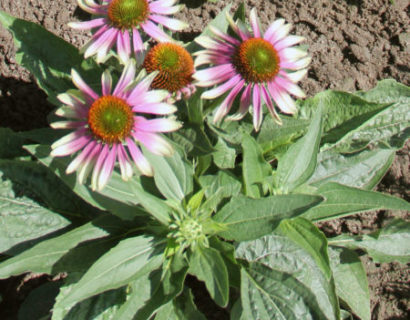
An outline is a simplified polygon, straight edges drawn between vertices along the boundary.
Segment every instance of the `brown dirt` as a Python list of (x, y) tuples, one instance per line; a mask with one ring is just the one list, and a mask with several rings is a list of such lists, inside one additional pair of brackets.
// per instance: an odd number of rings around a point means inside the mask
[[(246, 0), (247, 8), (256, 7), (264, 27), (275, 19), (281, 17), (294, 24), (294, 32), (306, 37), (310, 53), (313, 59), (307, 79), (303, 81), (302, 86), (309, 96), (325, 89), (339, 89), (348, 91), (367, 90), (373, 87), (377, 81), (386, 78), (393, 78), (409, 86), (410, 80), (409, 66), (410, 62), (409, 48), (410, 44), (409, 7), (408, 0), (318, 0), (314, 1), (298, 0)], [(5, 126), (17, 130), (26, 130), (46, 126), (46, 115), (53, 108), (46, 100), (45, 94), (38, 89), (29, 73), (15, 63), (15, 51), (10, 33), (0, 27), (0, 126)], [(377, 320), (410, 319), (410, 295), (409, 270), (406, 266), (394, 263), (378, 265), (365, 258), (371, 291), (372, 319)], [(69, 29), (66, 24), (70, 21), (88, 18), (76, 5), (76, 0), (1, 0), (0, 8), (13, 15), (39, 24), (77, 46), (83, 45), (89, 34), (77, 32)], [(190, 29), (184, 32), (184, 38), (191, 38), (199, 33), (206, 22), (215, 17), (227, 3), (232, 3), (235, 9), (241, 0), (227, 1), (221, 0), (217, 3), (207, 3), (203, 0), (182, 0), (188, 7), (178, 16), (191, 24)], [(391, 212), (379, 211), (364, 214), (323, 224), (322, 228), (329, 236), (347, 232), (354, 234), (371, 231), (385, 224), (392, 216)], [(393, 165), (377, 189), (410, 200), (409, 145), (399, 152)], [(23, 280), (18, 281), (14, 278), (8, 282), (0, 281), (0, 293), (11, 294), (10, 286), (18, 288)], [(15, 319), (12, 312), (4, 313), (5, 304), (0, 304), (0, 319)], [(20, 300), (16, 298), (15, 305), (7, 299), (7, 311), (17, 310)], [(409, 218), (409, 213), (403, 212), (397, 214), (404, 218)], [(210, 319), (222, 319), (220, 316), (208, 314)], [(33, 283), (32, 289), (38, 284)]]

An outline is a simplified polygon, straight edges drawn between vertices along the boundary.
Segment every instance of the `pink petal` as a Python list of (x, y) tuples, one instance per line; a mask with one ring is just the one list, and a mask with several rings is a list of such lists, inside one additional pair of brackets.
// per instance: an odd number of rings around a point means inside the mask
[(100, 174), (98, 178), (97, 186), (97, 190), (102, 190), (107, 183), (108, 183), (109, 179), (112, 175), (114, 167), (116, 161), (117, 151), (117, 144), (113, 144), (109, 153), (105, 160)]
[(253, 32), (255, 38), (260, 38), (261, 36), (260, 28), (259, 27), (259, 23), (257, 17), (255, 8), (253, 8), (250, 13), (250, 21)]
[(129, 180), (132, 176), (133, 172), (129, 157), (128, 156), (123, 145), (119, 144), (117, 149), (118, 155), (118, 161), (120, 166), (121, 176), (124, 181), (125, 181)]
[(207, 91), (204, 92), (201, 96), (201, 98), (206, 99), (213, 99), (220, 96), (233, 87), (239, 82), (242, 80), (240, 75), (237, 75), (232, 78), (223, 84), (211, 90)]
[(275, 21), (269, 26), (264, 35), (264, 39), (268, 41), (272, 42), (271, 40), (274, 35), (283, 24), (284, 26), (285, 20), (283, 19), (279, 19)]
[(135, 123), (134, 127), (136, 131), (155, 132), (170, 132), (178, 130), (181, 126), (181, 123), (177, 121), (170, 119), (163, 118), (157, 119), (148, 120), (142, 117), (135, 117)]
[(100, 97), (95, 93), (95, 91), (90, 88), (84, 81), (78, 73), (73, 69), (71, 70), (72, 80), (75, 86), (88, 96), (94, 100), (96, 100)]
[(275, 122), (279, 124), (280, 126), (282, 123), (282, 122), (280, 118), (275, 109), (275, 107), (272, 100), (269, 95), (265, 87), (266, 86), (261, 86), (261, 91), (263, 100), (264, 100), (271, 115), (274, 118)]
[(90, 143), (94, 143), (93, 146), (94, 146), (92, 150), (81, 164), (78, 169), (77, 179), (80, 184), (83, 184), (87, 178), (92, 169), (96, 162), (99, 154), (103, 146), (99, 143), (93, 142)]
[(149, 6), (150, 12), (167, 15), (174, 14), (178, 12), (181, 8), (181, 6), (171, 6), (176, 2), (173, 0), (160, 0), (158, 1), (154, 1), (149, 4)]
[(238, 112), (228, 117), (228, 120), (232, 120), (236, 121), (242, 119), (248, 111), (251, 103), (251, 93), (252, 85), (250, 84), (245, 87), (240, 100), (240, 104)]
[(296, 97), (301, 98), (305, 98), (306, 96), (306, 94), (301, 90), (299, 86), (288, 80), (277, 76), (274, 80), (277, 86), (281, 87), (284, 90), (290, 93)]
[(165, 115), (174, 113), (177, 109), (176, 107), (170, 104), (164, 103), (147, 103), (145, 104), (137, 105), (132, 108), (132, 111), (140, 113), (145, 113), (161, 115)]
[(150, 21), (146, 21), (145, 23), (141, 24), (141, 26), (146, 33), (153, 38), (159, 42), (171, 42), (172, 40), (171, 38), (160, 29), (153, 23)]
[(52, 150), (51, 155), (52, 157), (58, 156), (58, 157), (71, 155), (81, 149), (91, 141), (91, 137), (87, 136), (81, 136), (71, 141)]
[(100, 152), (99, 152), (97, 160), (93, 170), (92, 178), (91, 179), (92, 189), (94, 190), (98, 189), (98, 184), (99, 176), (100, 176), (102, 172), (102, 168), (107, 157), (109, 153), (109, 147), (106, 143)]
[(116, 96), (120, 96), (123, 92), (126, 87), (134, 80), (136, 71), (136, 68), (134, 60), (129, 60), (125, 67), (117, 84), (114, 90), (113, 95)]
[(253, 110), (253, 124), (256, 131), (259, 131), (261, 123), (262, 123), (262, 114), (261, 95), (261, 91), (260, 84), (255, 84), (253, 90), (252, 98)]
[(133, 135), (135, 139), (144, 145), (148, 150), (157, 155), (161, 155), (167, 156), (172, 155), (173, 151), (173, 150), (172, 146), (161, 137), (158, 135), (153, 133), (145, 132), (135, 132)]
[(123, 30), (125, 31), (119, 31), (119, 33), (117, 37), (117, 48), (119, 57), (122, 63), (124, 64), (129, 60), (131, 52), (130, 42), (130, 38), (128, 30)]
[(269, 82), (268, 84), (268, 88), (271, 95), (274, 100), (280, 109), (285, 113), (289, 114), (293, 114), (297, 111), (296, 106), (294, 102), (286, 92), (279, 88), (277, 86), (274, 82)]
[(90, 141), (90, 142), (83, 150), (80, 154), (76, 156), (76, 158), (72, 161), (70, 163), (66, 170), (66, 174), (69, 174), (75, 172), (79, 167), (85, 163), (85, 161), (95, 146), (96, 143), (94, 141)]
[(107, 18), (99, 18), (88, 21), (80, 22), (72, 22), (68, 24), (70, 28), (82, 30), (86, 30), (102, 26), (108, 22), (106, 19)]
[(187, 26), (187, 24), (179, 20), (159, 15), (151, 14), (148, 18), (166, 27), (171, 30), (176, 31), (180, 31), (186, 28)]
[(112, 87), (112, 78), (109, 70), (105, 70), (103, 74), (102, 75), (101, 81), (102, 83), (102, 92), (103, 96), (112, 94), (111, 93)]
[(126, 138), (127, 146), (131, 156), (135, 164), (139, 170), (143, 175), (152, 176), (153, 174), (153, 170), (150, 164), (147, 160), (143, 155), (139, 148), (136, 145), (130, 138)]
[(194, 73), (193, 78), (199, 81), (198, 86), (210, 86), (214, 84), (223, 82), (232, 77), (236, 73), (234, 68), (229, 62), (228, 64), (224, 64), (198, 71)]
[(283, 39), (279, 41), (275, 44), (275, 49), (278, 51), (283, 50), (281, 49), (287, 48), (300, 43), (301, 42), (305, 40), (305, 38), (304, 37), (291, 35), (292, 36), (288, 36)]
[(213, 122), (216, 123), (220, 121), (224, 116), (228, 114), (236, 97), (242, 88), (245, 83), (245, 80), (240, 80), (235, 86), (227, 96), (217, 110), (215, 114)]
[(136, 54), (144, 50), (143, 42), (139, 33), (137, 29), (135, 28), (134, 27), (132, 31), (133, 35), (133, 43), (134, 53)]

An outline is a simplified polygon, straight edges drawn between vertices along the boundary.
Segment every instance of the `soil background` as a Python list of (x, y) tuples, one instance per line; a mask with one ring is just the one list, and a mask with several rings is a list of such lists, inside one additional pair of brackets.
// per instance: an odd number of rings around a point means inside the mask
[[(275, 19), (282, 17), (294, 25), (292, 32), (306, 37), (312, 61), (307, 78), (302, 81), (301, 85), (309, 97), (324, 89), (338, 89), (348, 91), (367, 90), (375, 86), (378, 80), (392, 78), (406, 85), (410, 84), (410, 47), (409, 0), (246, 0), (247, 13), (252, 6), (256, 8), (264, 28)], [(0, 26), (0, 126), (11, 128), (16, 131), (27, 130), (47, 126), (46, 115), (54, 108), (46, 101), (46, 96), (36, 85), (30, 73), (16, 64), (14, 47), (10, 33)], [(395, 263), (374, 264), (370, 259), (362, 257), (367, 270), (371, 294), (372, 320), (387, 320), (410, 319), (410, 270), (408, 266)], [(84, 20), (90, 17), (77, 6), (76, 0), (0, 0), (0, 9), (18, 17), (41, 25), (78, 47), (82, 46), (89, 37), (88, 33), (71, 30), (66, 24), (71, 21)], [(52, 279), (46, 276), (25, 275), (0, 282), (0, 320), (16, 320), (19, 306), (33, 289)], [(184, 39), (190, 40), (200, 33), (206, 23), (213, 18), (230, 2), (236, 9), (241, 1), (219, 1), (215, 3), (198, 0), (181, 0), (187, 7), (176, 16), (191, 25), (182, 35)], [(393, 217), (393, 213), (386, 211), (364, 213), (351, 217), (321, 224), (321, 229), (330, 237), (344, 232), (355, 234), (368, 233), (384, 225)], [(410, 200), (409, 149), (408, 145), (398, 152), (392, 167), (378, 186), (378, 190)], [(209, 298), (196, 295), (196, 298), (209, 318), (218, 320), (229, 319), (226, 312), (211, 307)], [(409, 212), (395, 212), (394, 216), (409, 219)], [(202, 287), (195, 284), (197, 294)]]

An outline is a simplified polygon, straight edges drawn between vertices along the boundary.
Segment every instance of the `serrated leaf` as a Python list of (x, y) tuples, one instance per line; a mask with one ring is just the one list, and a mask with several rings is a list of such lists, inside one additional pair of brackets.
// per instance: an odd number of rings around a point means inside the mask
[(173, 133), (171, 135), (172, 140), (177, 144), (183, 148), (186, 154), (193, 157), (198, 156), (202, 156), (211, 154), (214, 150), (208, 138), (202, 128), (198, 125), (194, 125), (187, 123), (189, 124), (184, 124), (184, 127)]
[(322, 198), (318, 196), (293, 194), (291, 195), (282, 195), (274, 196), (258, 199), (254, 199), (243, 196), (237, 196), (232, 198), (230, 202), (226, 205), (214, 216), (214, 220), (225, 225), (227, 229), (219, 234), (226, 239), (231, 240), (242, 241), (255, 239), (272, 232), (283, 219), (295, 217), (302, 214), (310, 208), (321, 202)]
[[(105, 216), (97, 219), (91, 222), (56, 237), (42, 241), (31, 248), (18, 255), (0, 263), (0, 279), (2, 279), (27, 272), (47, 273), (51, 274), (57, 272), (68, 271), (64, 268), (57, 270), (54, 269), (57, 262), (72, 249), (82, 243), (87, 241), (87, 245), (92, 246), (90, 240), (106, 238), (111, 233), (121, 232), (123, 230), (119, 219), (111, 216)], [(81, 264), (82, 261), (75, 261), (71, 263), (75, 263)]]
[(216, 151), (212, 154), (214, 162), (218, 167), (222, 169), (233, 168), (235, 167), (236, 152), (235, 148), (229, 146), (225, 141), (225, 140), (218, 136), (218, 140), (216, 145), (215, 146)]
[(361, 320), (371, 320), (370, 305), (370, 295), (368, 285), (366, 272), (358, 255), (353, 251), (343, 248), (329, 248), (329, 253), (332, 271), (335, 281), (337, 294), (350, 308), (354, 314), (356, 314)]
[(314, 225), (308, 220), (300, 218), (289, 220), (283, 220), (279, 228), (279, 232), (285, 235), (301, 247), (312, 256), (328, 280), (331, 276), (331, 271), (329, 263), (327, 239), (325, 235)]
[(410, 210), (410, 204), (404, 200), (399, 198), (377, 192), (362, 190), (330, 182), (322, 185), (316, 192), (319, 195), (323, 196), (325, 200), (317, 206), (307, 211), (303, 216), (305, 218), (314, 221), (320, 221), (338, 218), (364, 211), (381, 209), (398, 210)]
[(286, 192), (293, 190), (307, 181), (311, 177), (315, 170), (317, 163), (317, 155), (319, 148), (322, 131), (322, 114), (319, 109), (314, 116), (306, 134), (288, 149), (279, 161), (275, 177), (275, 183), (277, 188)]
[(119, 288), (133, 280), (156, 269), (161, 265), (163, 257), (161, 253), (164, 248), (164, 243), (157, 241), (152, 237), (138, 236), (119, 241), (121, 242), (97, 260), (74, 287), (61, 303), (65, 305), (70, 305), (86, 299), (97, 294), (113, 289)]
[(315, 320), (327, 319), (319, 307), (314, 296), (310, 290), (290, 274), (273, 269), (259, 263), (250, 263), (248, 269), (241, 269), (241, 300), (245, 318), (250, 319), (269, 320), (273, 319), (290, 320), (308, 319)]
[(351, 155), (343, 155), (330, 151), (323, 152), (319, 153), (317, 166), (315, 171), (307, 183), (314, 186), (319, 187), (330, 182), (336, 182), (348, 186), (370, 190), (375, 187), (385, 174), (393, 162), (395, 154), (395, 150), (385, 149), (377, 149), (375, 150), (365, 150), (357, 154)]
[(272, 175), (272, 170), (270, 165), (264, 160), (262, 150), (255, 140), (251, 136), (247, 134), (243, 134), (242, 140), (243, 156), (242, 173), (244, 181), (246, 195), (255, 198), (261, 198), (264, 194), (262, 186), (264, 181), (268, 176)]
[(228, 272), (220, 253), (216, 250), (212, 248), (207, 248), (199, 247), (194, 250), (189, 258), (189, 273), (195, 276), (200, 280), (204, 282), (209, 293), (215, 302), (223, 308), (227, 305), (229, 297), (229, 289)]
[(38, 238), (62, 229), (70, 224), (70, 221), (59, 215), (41, 206), (36, 202), (25, 196), (19, 196), (14, 189), (14, 185), (10, 180), (6, 180), (1, 171), (0, 173), (0, 252), (6, 251), (18, 244)]
[(241, 259), (245, 259), (249, 262), (258, 262), (282, 273), (289, 274), (302, 283), (309, 289), (316, 298), (318, 304), (323, 313), (329, 319), (338, 319), (338, 302), (333, 281), (328, 280), (312, 256), (304, 249), (289, 238), (275, 232), (275, 233), (252, 241), (242, 242), (237, 246), (236, 253), (237, 258)]
[(392, 221), (384, 227), (375, 232), (368, 235), (354, 236), (343, 235), (329, 239), (329, 245), (333, 246), (349, 248), (350, 249), (361, 249), (366, 251), (375, 262), (380, 263), (397, 261), (403, 263), (410, 263), (410, 222), (404, 221), (400, 219), (397, 219)]
[(165, 198), (180, 201), (193, 190), (193, 170), (192, 166), (182, 159), (178, 152), (174, 152), (173, 156), (167, 156), (167, 157), (155, 155), (149, 152), (143, 152), (154, 169), (154, 177), (155, 183), (160, 192), (164, 195)]

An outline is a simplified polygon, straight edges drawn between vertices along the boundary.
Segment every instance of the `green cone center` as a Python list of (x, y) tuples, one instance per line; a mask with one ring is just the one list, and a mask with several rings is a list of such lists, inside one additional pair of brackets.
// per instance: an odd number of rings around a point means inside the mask
[(88, 121), (89, 126), (94, 135), (106, 143), (114, 143), (122, 141), (130, 135), (134, 122), (133, 113), (130, 106), (122, 99), (112, 96), (103, 96), (96, 100), (91, 106), (89, 110)]
[(128, 29), (139, 26), (143, 22), (148, 18), (149, 12), (149, 5), (147, 0), (113, 0), (110, 4), (108, 8), (108, 16), (110, 20), (114, 26), (120, 29)]
[(237, 70), (243, 77), (243, 78), (249, 82), (265, 82), (273, 79), (277, 74), (279, 70), (279, 57), (277, 52), (271, 43), (261, 38), (252, 38), (241, 43), (234, 55), (233, 59), (233, 63)]

